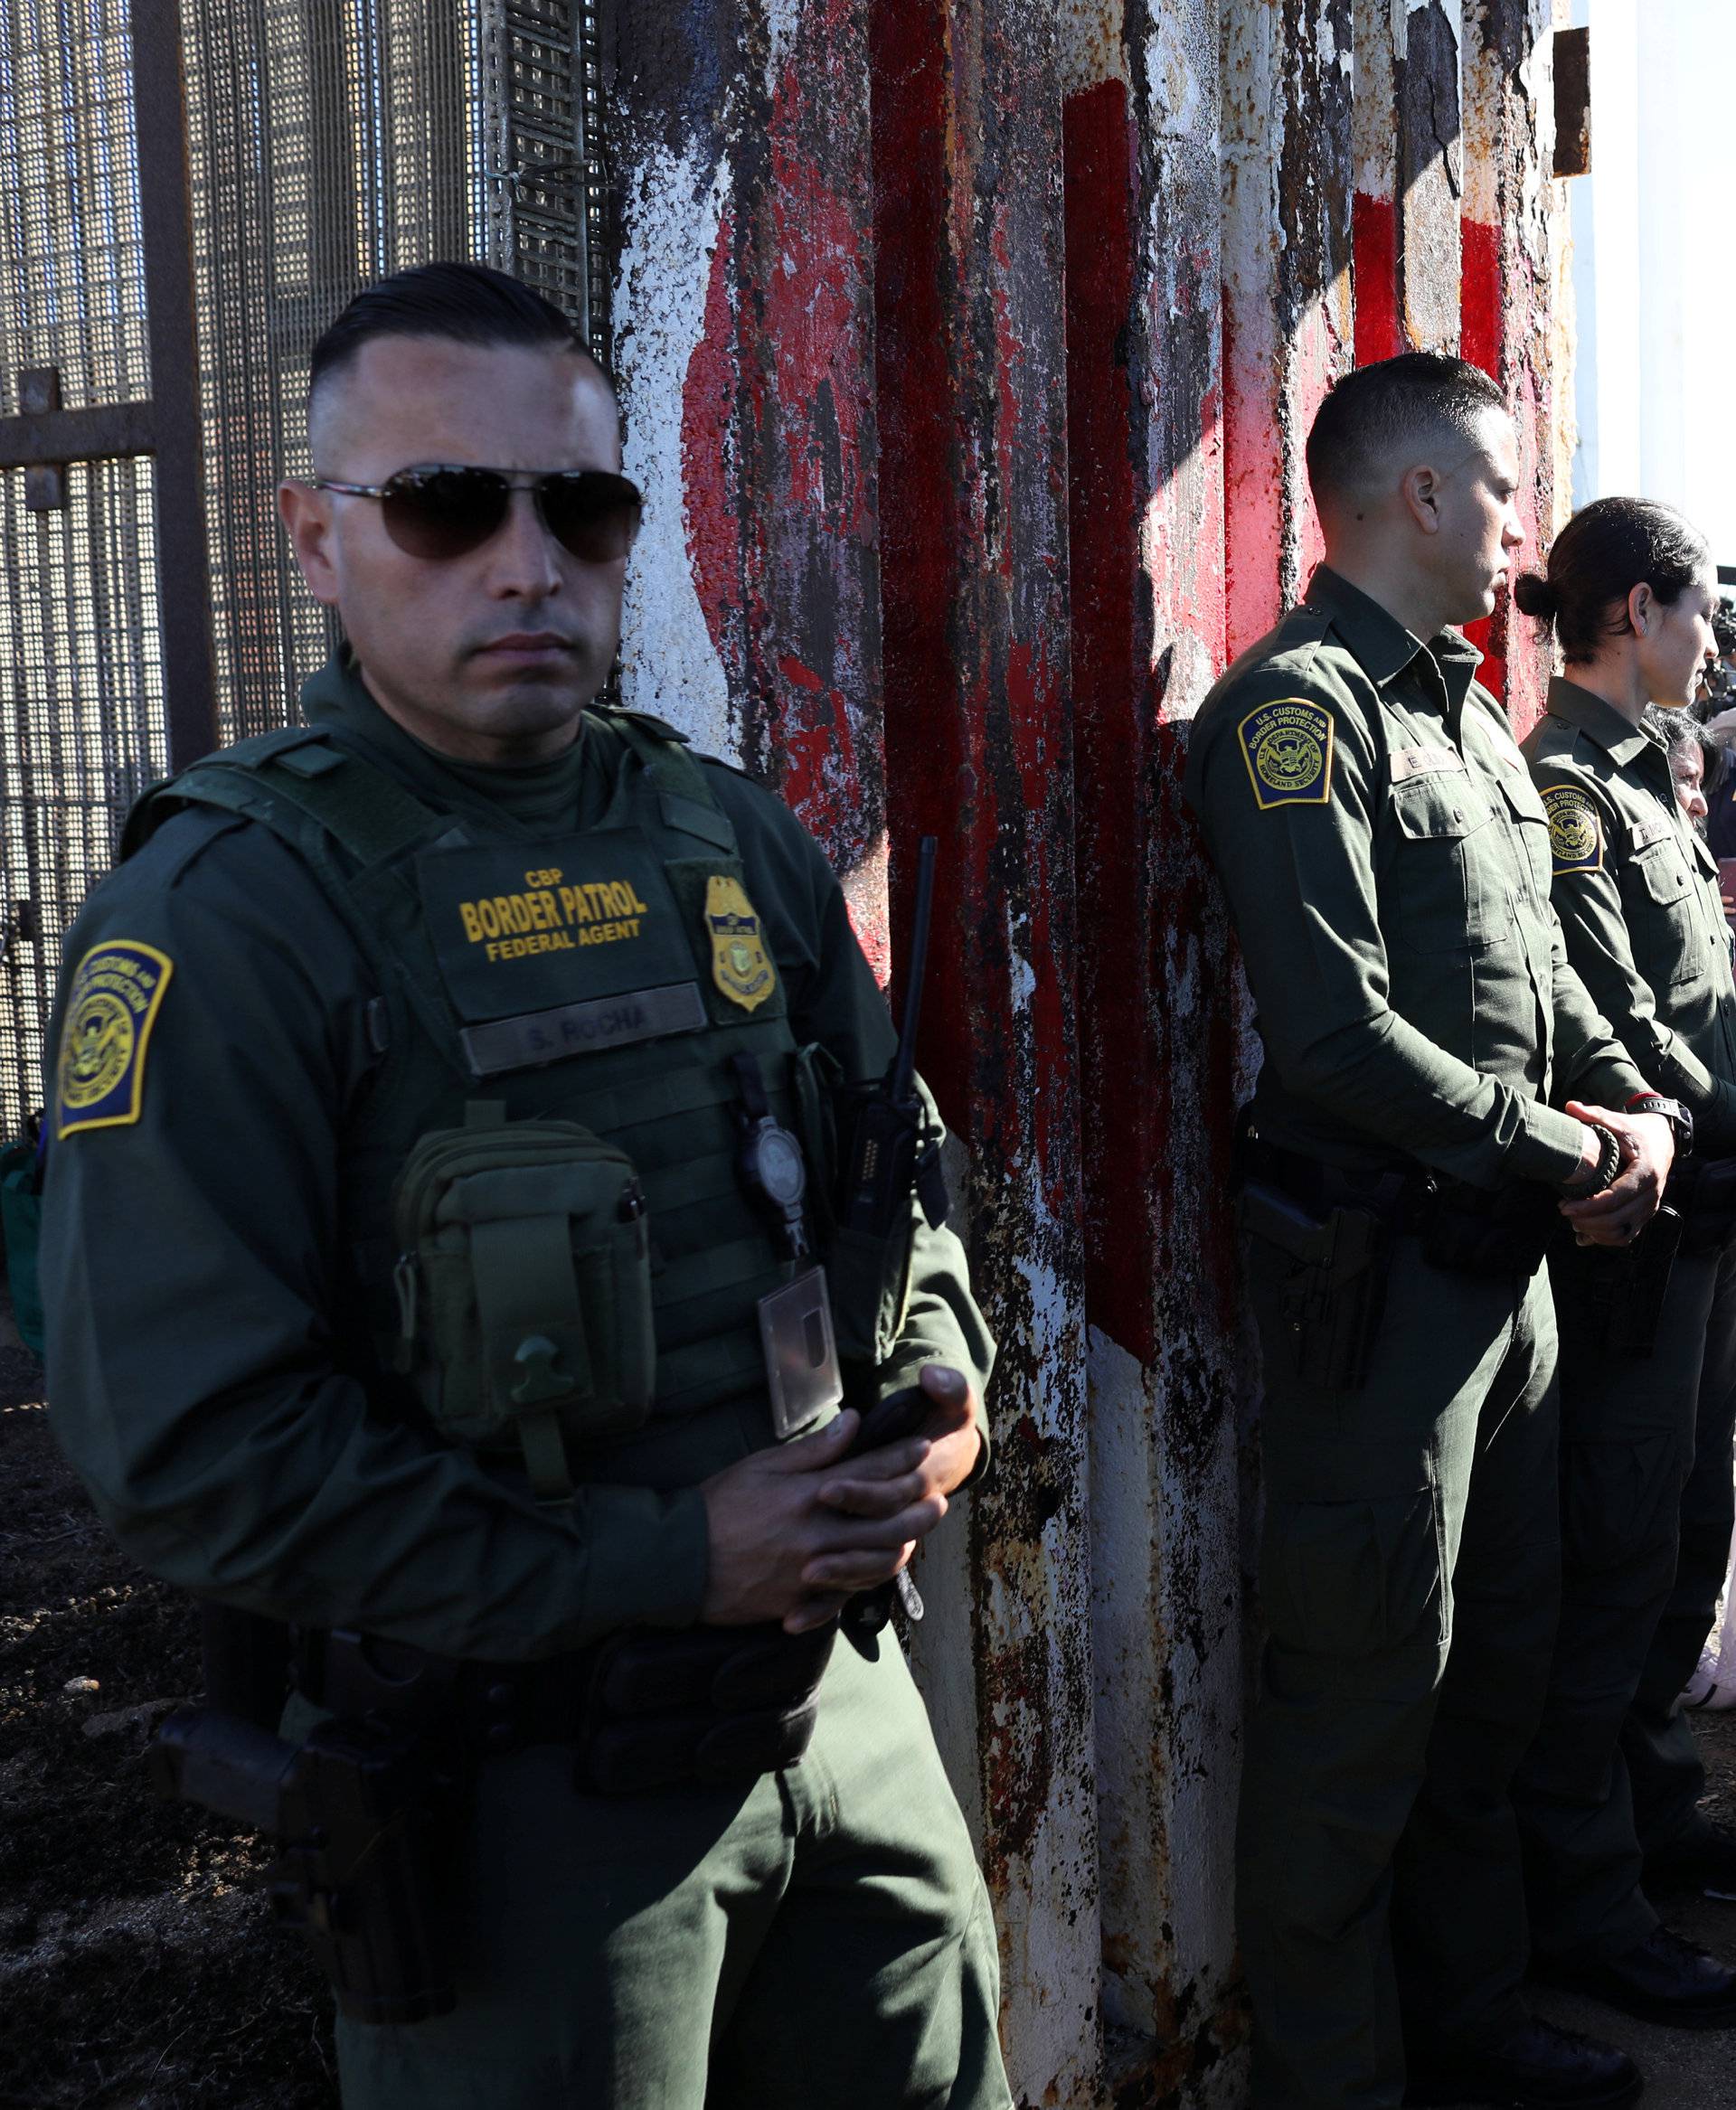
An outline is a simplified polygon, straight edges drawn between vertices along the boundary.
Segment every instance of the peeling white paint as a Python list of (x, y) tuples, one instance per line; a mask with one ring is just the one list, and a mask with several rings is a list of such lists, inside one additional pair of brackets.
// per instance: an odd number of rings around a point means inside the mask
[(618, 375), (626, 430), (624, 467), (646, 493), (644, 525), (629, 569), (623, 612), (624, 696), (627, 704), (661, 715), (692, 735), (703, 750), (739, 760), (740, 742), (725, 672), (699, 604), (690, 560), (682, 453), (684, 392), (689, 363), (703, 333), (707, 289), (731, 174), (727, 155), (708, 174), (692, 141), (679, 156), (660, 145), (650, 147), (634, 169), (625, 212), (617, 312), (620, 319)]

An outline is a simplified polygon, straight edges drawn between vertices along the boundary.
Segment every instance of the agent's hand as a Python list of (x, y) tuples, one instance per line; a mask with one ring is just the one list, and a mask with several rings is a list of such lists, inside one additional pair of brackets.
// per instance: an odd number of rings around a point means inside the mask
[[(849, 1596), (888, 1581), (907, 1563), (916, 1545), (946, 1515), (947, 1495), (920, 1471), (932, 1446), (925, 1436), (886, 1449), (907, 1456), (922, 1489), (914, 1498), (884, 1503), (885, 1514), (851, 1515), (821, 1501), (821, 1490), (841, 1464), (860, 1427), (858, 1415), (847, 1409), (817, 1433), (754, 1453), (703, 1483), (710, 1543), (710, 1568), (701, 1622), (720, 1626), (777, 1620), (790, 1633), (805, 1632), (836, 1615)], [(818, 1588), (809, 1578), (812, 1569), (827, 1578)]]
[[(826, 1476), (819, 1491), (821, 1502), (842, 1513), (868, 1517), (888, 1516), (906, 1503), (935, 1493), (948, 1497), (970, 1476), (981, 1450), (975, 1391), (965, 1374), (948, 1366), (932, 1364), (923, 1367), (917, 1380), (930, 1407), (919, 1435), (852, 1456)], [(817, 1572), (810, 1578), (818, 1583), (834, 1578)]]
[(1615, 1133), (1622, 1154), (1617, 1179), (1609, 1189), (1581, 1199), (1562, 1201), (1560, 1210), (1573, 1227), (1578, 1242), (1619, 1248), (1628, 1246), (1662, 1203), (1664, 1188), (1674, 1157), (1674, 1133), (1659, 1115), (1632, 1115), (1569, 1101), (1565, 1111), (1581, 1121), (1599, 1124)]

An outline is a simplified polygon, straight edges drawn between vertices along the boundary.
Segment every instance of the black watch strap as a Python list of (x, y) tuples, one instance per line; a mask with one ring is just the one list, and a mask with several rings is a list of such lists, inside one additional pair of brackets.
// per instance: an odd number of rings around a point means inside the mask
[(1694, 1122), (1691, 1109), (1679, 1100), (1658, 1094), (1639, 1094), (1630, 1099), (1624, 1110), (1630, 1114), (1653, 1114), (1664, 1118), (1672, 1127), (1677, 1156), (1686, 1156), (1694, 1148)]

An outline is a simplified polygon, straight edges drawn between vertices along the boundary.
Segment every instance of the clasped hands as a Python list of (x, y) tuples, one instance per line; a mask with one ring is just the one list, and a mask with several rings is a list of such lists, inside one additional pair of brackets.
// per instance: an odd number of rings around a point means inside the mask
[(704, 1624), (728, 1625), (776, 1620), (793, 1634), (824, 1625), (840, 1613), (850, 1597), (892, 1579), (947, 1512), (948, 1498), (969, 1475), (980, 1449), (974, 1389), (962, 1372), (937, 1363), (922, 1369), (919, 1380), (932, 1407), (922, 1433), (848, 1458), (860, 1418), (848, 1408), (815, 1434), (753, 1453), (703, 1483), (709, 1533), (709, 1581), (700, 1617)]
[(1660, 1207), (1675, 1153), (1675, 1138), (1669, 1123), (1656, 1114), (1630, 1115), (1570, 1100), (1564, 1111), (1585, 1124), (1595, 1123), (1615, 1134), (1621, 1153), (1618, 1177), (1609, 1188), (1574, 1199), (1574, 1189), (1595, 1176), (1601, 1148), (1595, 1132), (1588, 1126), (1580, 1169), (1564, 1187), (1568, 1197), (1560, 1205), (1561, 1213), (1573, 1227), (1578, 1244), (1621, 1248), (1630, 1244)]

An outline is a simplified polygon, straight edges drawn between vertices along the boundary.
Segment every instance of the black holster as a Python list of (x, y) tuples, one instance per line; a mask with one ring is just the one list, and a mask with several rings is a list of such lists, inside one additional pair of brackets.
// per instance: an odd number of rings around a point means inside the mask
[(438, 1768), (424, 1740), (339, 1719), (318, 1724), (299, 1747), (218, 1709), (180, 1709), (164, 1720), (148, 1751), (153, 1783), (163, 1798), (188, 1801), (277, 1838), (282, 1849), (266, 1880), (278, 1921), (299, 1929), (332, 1983), (338, 2006), (346, 2016), (365, 2023), (413, 2023), (450, 2011), (455, 1998), (440, 1897), (443, 1858), (438, 1842), (459, 1799), (456, 1781)]
[[(1277, 1183), (1250, 1169), (1241, 1187), (1237, 1216), (1243, 1230), (1281, 1250), (1294, 1264), (1283, 1291), (1282, 1314), (1294, 1343), (1294, 1372), (1305, 1384), (1336, 1389), (1359, 1389), (1366, 1381), (1369, 1363), (1383, 1314), (1395, 1210), (1402, 1182), (1393, 1175), (1382, 1175), (1368, 1183), (1367, 1192), (1334, 1201), (1316, 1213)], [(1331, 1178), (1330, 1168), (1320, 1167), (1323, 1179)]]

